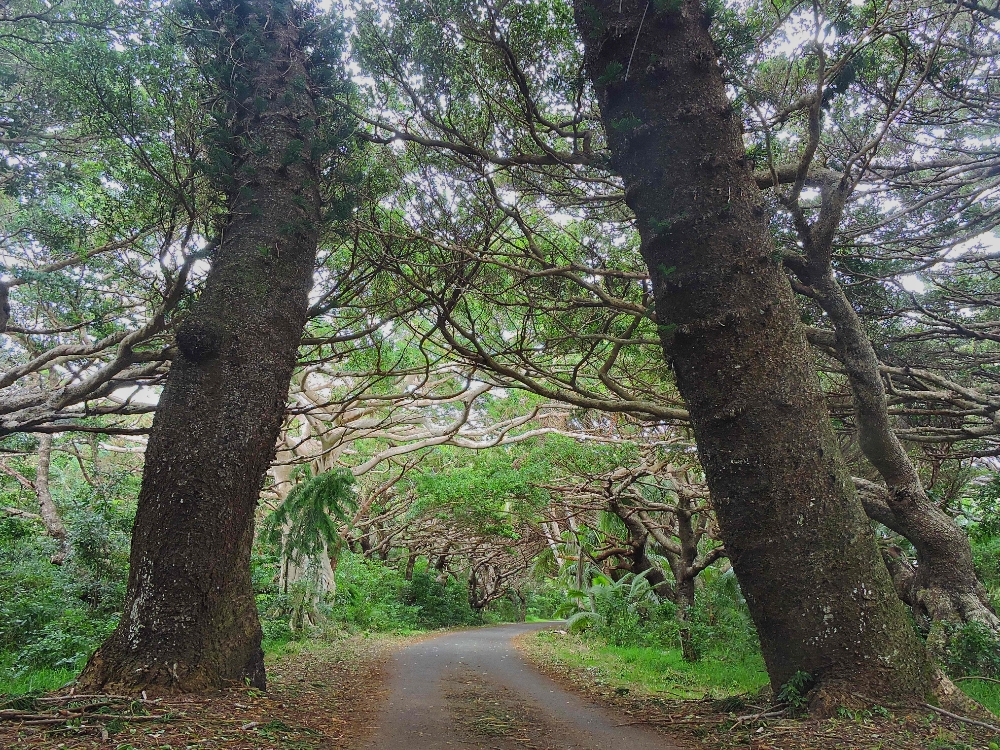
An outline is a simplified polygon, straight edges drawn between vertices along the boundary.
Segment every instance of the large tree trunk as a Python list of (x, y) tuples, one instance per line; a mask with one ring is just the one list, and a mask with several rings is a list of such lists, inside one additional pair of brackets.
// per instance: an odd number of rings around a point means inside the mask
[(317, 245), (320, 208), (317, 165), (311, 153), (317, 118), (295, 9), (287, 2), (223, 0), (205, 4), (194, 21), (219, 41), (202, 68), (219, 89), (230, 140), (224, 143), (235, 166), (223, 176), (228, 208), (203, 294), (176, 336), (179, 350), (160, 400), (150, 437), (131, 550), (128, 591), (120, 624), (87, 665), (79, 681), (87, 690), (201, 691), (234, 682), (265, 686), (260, 626), (251, 585), (249, 561), (259, 491), (274, 450), (306, 313)]
[(584, 39), (588, 75), (596, 86), (615, 167), (625, 182), (627, 202), (637, 217), (643, 253), (654, 284), (657, 320), (689, 411), (724, 541), (756, 625), (772, 686), (777, 689), (800, 670), (809, 673), (829, 702), (856, 692), (891, 700), (921, 698), (931, 686), (932, 672), (925, 650), (899, 601), (841, 458), (794, 299), (769, 235), (763, 202), (746, 162), (740, 122), (729, 101), (700, 0), (660, 3), (643, 0), (575, 0), (576, 18)]

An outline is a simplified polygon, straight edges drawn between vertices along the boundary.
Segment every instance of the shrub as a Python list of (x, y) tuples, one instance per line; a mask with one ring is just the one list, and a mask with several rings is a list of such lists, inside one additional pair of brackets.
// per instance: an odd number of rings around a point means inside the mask
[(1000, 679), (1000, 642), (987, 626), (973, 622), (949, 627), (948, 642), (944, 657), (945, 665), (949, 673), (954, 677), (974, 675)]
[(711, 655), (720, 661), (739, 661), (759, 653), (759, 642), (748, 610), (732, 571), (722, 574), (710, 569), (703, 576), (703, 586), (697, 591), (695, 604), (689, 608), (685, 622), (678, 621), (676, 607), (673, 602), (659, 599), (643, 577), (626, 576), (614, 583), (600, 573), (586, 592), (569, 591), (570, 597), (559, 610), (566, 617), (579, 609), (581, 598), (593, 603), (593, 612), (584, 611), (574, 622), (574, 629), (587, 631), (591, 637), (597, 637), (614, 646), (637, 646), (657, 648), (676, 648), (680, 646), (682, 630), (690, 634), (690, 647), (696, 657)]
[(130, 528), (134, 514), (133, 482), (118, 474), (97, 475), (95, 485), (77, 485), (74, 493), (60, 499), (71, 548), (63, 566), (52, 565), (49, 559), (57, 547), (52, 539), (40, 535), (37, 525), (8, 516), (0, 519), (0, 681), (18, 680), (36, 671), (80, 669), (93, 650), (111, 633), (117, 623), (125, 593)]
[(466, 586), (452, 578), (448, 578), (442, 583), (426, 570), (416, 570), (401, 592), (404, 604), (415, 608), (417, 622), (420, 627), (433, 629), (442, 627), (477, 624), (482, 622), (482, 616), (471, 608), (468, 599), (468, 592)]
[(336, 571), (337, 592), (328, 615), (333, 619), (356, 628), (383, 631), (414, 629), (418, 626), (415, 608), (406, 605), (401, 597), (406, 581), (399, 571), (376, 560), (370, 560), (345, 550), (341, 556)]

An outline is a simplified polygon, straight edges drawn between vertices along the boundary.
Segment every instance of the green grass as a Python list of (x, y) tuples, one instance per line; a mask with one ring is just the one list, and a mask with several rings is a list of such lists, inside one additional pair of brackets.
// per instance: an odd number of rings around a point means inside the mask
[(58, 689), (75, 678), (78, 673), (73, 669), (37, 669), (16, 677), (5, 677), (0, 674), (0, 695), (7, 696), (15, 696), (29, 693), (46, 692)]
[(586, 671), (597, 684), (605, 684), (615, 689), (626, 688), (633, 691), (679, 698), (700, 698), (706, 694), (718, 698), (732, 695), (756, 692), (768, 682), (762, 659), (758, 654), (746, 655), (711, 653), (694, 663), (684, 662), (679, 648), (627, 647), (610, 646), (596, 639), (585, 639), (578, 636), (544, 632), (535, 636), (542, 654), (572, 669)]
[(956, 683), (966, 694), (983, 705), (994, 714), (1000, 716), (1000, 684), (981, 680), (960, 680)]

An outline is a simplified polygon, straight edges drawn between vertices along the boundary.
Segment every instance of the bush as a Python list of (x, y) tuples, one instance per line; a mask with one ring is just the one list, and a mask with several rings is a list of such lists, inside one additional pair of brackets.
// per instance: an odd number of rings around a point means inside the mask
[(473, 610), (469, 604), (467, 587), (453, 578), (446, 579), (444, 583), (438, 581), (432, 574), (425, 570), (417, 570), (402, 591), (402, 598), (405, 604), (414, 608), (417, 622), (420, 627), (430, 629), (453, 626), (478, 624), (482, 622), (482, 616)]
[(416, 609), (404, 603), (402, 593), (406, 581), (399, 571), (376, 560), (370, 560), (345, 550), (341, 556), (336, 571), (337, 591), (329, 613), (330, 617), (345, 624), (362, 629), (385, 631), (416, 629), (418, 625)]
[(525, 609), (526, 619), (547, 620), (556, 619), (556, 613), (564, 598), (564, 591), (556, 582), (549, 580), (538, 582), (533, 582), (523, 588), (522, 592), (528, 602)]
[(131, 482), (125, 477), (111, 474), (97, 477), (96, 485), (78, 485), (75, 492), (61, 501), (70, 548), (63, 566), (52, 565), (49, 558), (56, 550), (55, 540), (41, 535), (37, 524), (11, 517), (0, 518), (0, 682), (18, 681), (36, 671), (80, 670), (92, 651), (111, 634), (118, 621), (126, 587), (129, 533), (134, 513)]
[(970, 539), (975, 567), (978, 576), (988, 591), (992, 605), (996, 608), (1000, 607), (1000, 536), (982, 533), (972, 534)]
[(722, 575), (709, 574), (705, 579), (705, 586), (697, 591), (695, 605), (689, 611), (692, 646), (697, 655), (711, 654), (717, 658), (741, 660), (760, 651), (758, 636), (734, 574), (730, 571)]
[(975, 675), (989, 677), (995, 679), (1000, 678), (1000, 642), (986, 625), (974, 622), (950, 627), (948, 643), (944, 658), (946, 668), (951, 676), (956, 677)]
[[(698, 657), (709, 655), (720, 661), (740, 661), (759, 653), (759, 642), (748, 610), (732, 571), (721, 575), (711, 569), (703, 574), (703, 585), (696, 593), (695, 604), (688, 609), (686, 622), (677, 619), (677, 609), (673, 602), (659, 599), (644, 579), (627, 576), (615, 583), (600, 574), (585, 595), (593, 601), (594, 613), (582, 613), (573, 623), (574, 629), (586, 630), (590, 636), (600, 638), (613, 647), (679, 648), (682, 631), (689, 633), (691, 651)], [(570, 592), (578, 597), (584, 592)], [(566, 604), (561, 611), (568, 614)]]

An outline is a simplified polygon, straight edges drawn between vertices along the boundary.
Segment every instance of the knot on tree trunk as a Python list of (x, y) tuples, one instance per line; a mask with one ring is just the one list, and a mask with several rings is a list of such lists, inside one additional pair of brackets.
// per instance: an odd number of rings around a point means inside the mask
[(890, 508), (895, 512), (918, 505), (925, 496), (923, 489), (919, 483), (904, 483), (906, 484), (892, 485), (888, 488), (887, 501)]
[(198, 364), (214, 359), (220, 354), (223, 340), (223, 334), (219, 326), (209, 321), (194, 319), (189, 319), (182, 324), (177, 333), (176, 339), (179, 350), (191, 362)]

